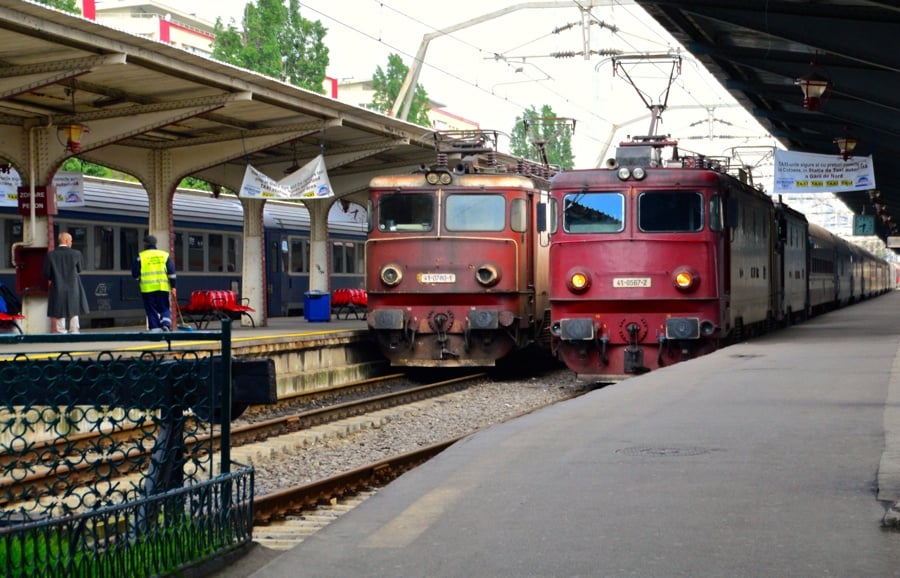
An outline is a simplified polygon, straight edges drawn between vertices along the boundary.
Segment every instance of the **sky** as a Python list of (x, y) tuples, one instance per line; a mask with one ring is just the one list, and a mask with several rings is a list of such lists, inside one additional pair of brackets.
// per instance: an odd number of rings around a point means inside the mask
[[(459, 0), (448, 4), (419, 0), (300, 0), (300, 14), (307, 19), (321, 21), (328, 31), (324, 40), (331, 53), (326, 75), (339, 79), (369, 80), (377, 67), (386, 68), (389, 54), (399, 54), (408, 66), (413, 62), (426, 34), (435, 36), (429, 41), (419, 81), (432, 99), (449, 112), (478, 122), (482, 128), (510, 134), (525, 109), (550, 104), (556, 116), (574, 120), (573, 148), (576, 168), (595, 166), (614, 154), (615, 145), (631, 135), (647, 135), (650, 128), (649, 104), (668, 104), (657, 132), (680, 140), (680, 148), (713, 156), (726, 156), (736, 146), (748, 165), (776, 144), (763, 128), (731, 98), (710, 74), (631, 0), (594, 0), (589, 12), (578, 8), (591, 6), (592, 0), (555, 1), (558, 7), (518, 9), (524, 3), (511, 0)], [(193, 0), (190, 10), (206, 20), (241, 18), (245, 0)], [(681, 69), (665, 99), (673, 60), (622, 60), (617, 68), (603, 50), (618, 50), (627, 55), (662, 54), (681, 49)], [(570, 58), (552, 57), (553, 53), (578, 53)], [(435, 33), (459, 25), (459, 29), (445, 34)]]

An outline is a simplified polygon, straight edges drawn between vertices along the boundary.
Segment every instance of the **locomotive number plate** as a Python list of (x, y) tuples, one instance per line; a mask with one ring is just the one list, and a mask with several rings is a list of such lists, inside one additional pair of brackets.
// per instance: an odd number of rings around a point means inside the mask
[(421, 283), (456, 283), (456, 275), (453, 273), (422, 273), (418, 275), (418, 281)]
[(647, 288), (651, 287), (651, 279), (648, 277), (620, 277), (616, 278), (613, 278), (613, 288)]

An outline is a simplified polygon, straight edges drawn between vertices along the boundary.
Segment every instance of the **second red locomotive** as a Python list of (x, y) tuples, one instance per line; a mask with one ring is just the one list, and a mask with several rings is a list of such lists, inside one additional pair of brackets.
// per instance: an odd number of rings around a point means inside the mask
[(536, 341), (549, 319), (547, 282), (549, 235), (539, 224), (539, 206), (548, 202), (548, 167), (523, 162), (512, 166), (496, 161), (490, 133), (479, 132), (438, 134), (438, 164), (413, 174), (376, 177), (370, 183), (369, 234), (366, 246), (366, 271), (368, 302), (368, 325), (381, 351), (395, 366), (443, 367), (495, 365), (497, 360)]
[(621, 147), (609, 168), (567, 171), (556, 176), (552, 182), (551, 305), (551, 341), (554, 352), (576, 373), (587, 378), (618, 378), (635, 375), (713, 351), (720, 346), (824, 310), (878, 294), (893, 286), (890, 269), (884, 261), (808, 223), (801, 214), (782, 205), (740, 179), (727, 174), (726, 167), (703, 157), (674, 157), (663, 166), (661, 147), (675, 143), (652, 140)]

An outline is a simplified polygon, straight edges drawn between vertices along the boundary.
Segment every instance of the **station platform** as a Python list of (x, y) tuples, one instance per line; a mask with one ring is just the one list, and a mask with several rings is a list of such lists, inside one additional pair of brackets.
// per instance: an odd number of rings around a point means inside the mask
[[(75, 349), (89, 351), (163, 347), (167, 346), (160, 334), (152, 334), (143, 326), (130, 326), (99, 329), (82, 329), (81, 335), (52, 335), (52, 340), (45, 344), (19, 343), (0, 343), (0, 359), (23, 352), (45, 352)], [(266, 326), (243, 326), (236, 322), (232, 324), (232, 347), (240, 347), (244, 345), (296, 338), (310, 339), (327, 338), (336, 334), (348, 332), (369, 332), (365, 319), (339, 319), (333, 316), (329, 321), (308, 321), (303, 316), (269, 318)], [(104, 334), (130, 333), (147, 334), (148, 340), (146, 344), (141, 342), (133, 343), (123, 346), (114, 340), (102, 340)], [(219, 322), (213, 322), (201, 331), (191, 324), (189, 330), (176, 330), (181, 339), (189, 339), (193, 333), (204, 331), (220, 331)], [(9, 332), (5, 334), (14, 337), (15, 333)]]
[(288, 552), (277, 554), (258, 546), (218, 576), (293, 577), (626, 576), (900, 576), (900, 532), (887, 528), (900, 494), (900, 290), (715, 353), (619, 383), (473, 435), (387, 486), (355, 509)]

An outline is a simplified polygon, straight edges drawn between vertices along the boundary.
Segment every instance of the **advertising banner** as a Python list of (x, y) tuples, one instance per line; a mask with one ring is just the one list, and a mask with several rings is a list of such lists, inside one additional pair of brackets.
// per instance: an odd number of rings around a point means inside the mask
[(270, 178), (248, 164), (245, 170), (245, 174), (238, 195), (239, 197), (248, 198), (264, 199), (273, 198), (285, 198), (287, 195), (287, 190), (279, 185), (278, 182)]
[(295, 200), (313, 198), (325, 198), (334, 196), (327, 174), (323, 155), (319, 155), (301, 168), (278, 181), (273, 180), (248, 164), (238, 196), (246, 198), (277, 198), (289, 200)]
[[(69, 207), (84, 206), (84, 178), (83, 173), (60, 171), (53, 176), (52, 185), (56, 191), (56, 209), (64, 209)], [(0, 206), (17, 206), (19, 197), (18, 190), (23, 185), (19, 175), (14, 169), (7, 172), (0, 172)]]
[(334, 197), (334, 194), (327, 174), (323, 155), (319, 155), (298, 170), (279, 181), (280, 186), (288, 188), (290, 198), (295, 199)]
[(828, 192), (832, 193), (870, 190), (876, 188), (873, 161), (872, 157), (850, 157), (847, 161), (836, 155), (827, 155), (786, 151), (775, 149), (774, 193), (809, 193)]

